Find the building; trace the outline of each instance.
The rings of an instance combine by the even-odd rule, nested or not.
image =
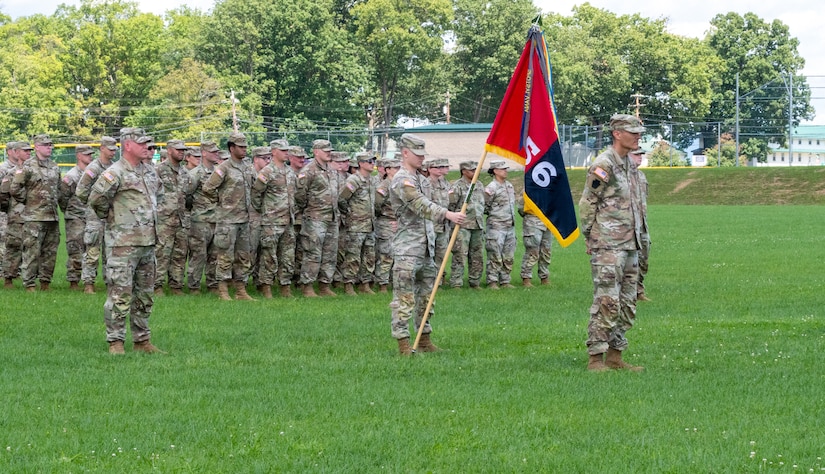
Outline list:
[[[782,147],[774,143],[769,144],[769,149],[765,163],[755,163],[755,166],[825,166],[825,125],[802,125],[794,128],[791,147]]]

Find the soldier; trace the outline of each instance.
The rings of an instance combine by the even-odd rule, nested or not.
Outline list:
[[[215,203],[203,193],[203,186],[209,179],[213,172],[216,165],[220,162],[218,145],[212,141],[201,142],[201,164],[189,172],[190,176],[186,202],[190,210],[189,261],[187,280],[190,295],[200,294],[201,280],[206,270],[206,279],[207,289],[217,294],[218,290],[218,283],[215,275],[217,263],[214,252],[210,252],[215,230]]]
[[[393,263],[392,246],[392,241],[397,229],[397,221],[390,197],[390,188],[392,179],[399,170],[401,165],[401,161],[394,159],[381,160],[387,176],[376,187],[375,203],[376,223],[375,221],[376,250],[375,281],[378,286],[380,293],[386,293],[390,280]]]
[[[109,253],[106,263],[109,283],[107,298],[104,308],[106,335],[110,353],[116,355],[124,354],[124,343],[126,335],[126,317],[129,316],[135,351],[150,353],[162,352],[151,343],[151,332],[148,324],[153,306],[153,293],[155,274],[155,254],[157,211],[157,198],[163,194],[163,188],[152,166],[142,162],[149,153],[147,144],[151,139],[140,128],[123,128],[121,132],[122,159],[104,171],[94,184],[88,198],[88,203],[98,217],[105,220],[105,241]]]
[[[215,232],[212,244],[216,260],[216,277],[218,281],[218,297],[223,300],[230,300],[228,285],[231,280],[236,290],[235,300],[254,300],[246,291],[245,285],[251,266],[249,212],[251,205],[250,197],[251,185],[255,177],[251,167],[244,162],[246,156],[247,144],[246,137],[241,133],[235,132],[229,135],[227,143],[231,157],[217,166],[202,188],[202,192],[215,203]]]
[[[370,153],[363,152],[356,155],[358,170],[349,176],[341,190],[338,203],[342,218],[346,222],[344,248],[345,253],[342,274],[347,295],[356,295],[354,285],[358,285],[359,292],[370,294],[375,294],[370,288],[375,267],[375,184],[371,178],[375,160]]]
[[[339,222],[338,201],[339,191],[337,173],[330,165],[332,147],[330,141],[319,139],[313,142],[314,161],[303,168],[298,174],[295,199],[296,207],[302,214],[301,240],[303,253],[303,258],[299,283],[303,286],[302,292],[305,297],[317,297],[312,285],[317,280],[319,284],[319,295],[324,296],[336,296],[330,287],[335,271],[337,255]]]
[[[251,278],[258,291],[263,293],[263,288],[259,278],[260,265],[261,227],[261,215],[259,210],[253,205],[249,208],[250,222],[250,258],[252,266],[250,272]],[[269,164],[272,158],[272,149],[269,147],[257,147],[253,149],[252,158],[253,173],[257,176],[263,168]],[[271,296],[271,287],[270,289],[270,298]]]
[[[162,296],[164,281],[168,279],[169,288],[173,295],[182,295],[186,260],[188,252],[188,238],[189,232],[185,201],[186,191],[189,187],[189,174],[185,167],[181,165],[185,153],[188,148],[182,140],[175,139],[167,141],[167,159],[157,165],[156,170],[163,189],[163,195],[158,201],[157,243],[155,247],[156,259],[155,296]]]
[[[303,258],[303,253],[300,238],[301,228],[303,219],[302,212],[296,206],[294,210],[294,222],[293,229],[295,237],[295,251],[294,249],[295,259],[293,265],[293,276],[292,281],[298,286],[300,279],[300,271]],[[306,161],[306,152],[301,146],[291,146],[288,151],[288,156],[289,172],[292,176],[297,188],[297,176],[305,165]]]
[[[446,159],[433,159],[428,164],[428,175],[432,190],[432,201],[437,204],[443,207],[449,207],[449,192],[450,186],[445,177],[449,170],[449,161]],[[440,268],[445,257],[451,234],[451,227],[448,220],[442,224],[436,225],[434,229],[436,233],[435,250],[434,258],[436,267]]]
[[[518,212],[522,217],[522,230],[524,246],[524,253],[520,273],[524,287],[533,287],[531,280],[534,267],[538,264],[538,275],[540,279],[541,285],[549,285],[549,267],[551,262],[552,242],[553,237],[551,232],[539,217],[530,212],[526,212],[523,208],[523,203],[520,203]]]
[[[434,204],[424,193],[424,178],[417,173],[426,155],[424,140],[412,134],[404,134],[401,138],[402,168],[392,179],[390,194],[393,206],[398,217],[398,230],[393,239],[392,247],[394,260],[393,277],[392,324],[392,335],[398,342],[399,353],[403,356],[411,356],[409,319],[414,316],[416,327],[420,326],[435,279],[437,271],[434,264],[434,237],[433,222],[442,222],[446,219],[458,225],[464,222],[466,216]],[[440,349],[431,342],[431,322],[428,318],[419,343],[419,349],[423,352],[432,352]]]
[[[591,267],[594,286],[594,296],[590,311],[587,343],[589,358],[587,369],[591,371],[604,371],[610,369],[627,369],[640,372],[643,368],[624,362],[621,355],[628,345],[625,334],[633,325],[636,312],[636,284],[638,280],[638,250],[640,246],[641,217],[633,187],[633,167],[627,153],[638,148],[641,133],[645,131],[636,116],[617,114],[610,119],[610,128],[613,140],[612,145],[595,159],[589,168],[585,187],[579,205],[582,232],[586,239],[587,254],[591,256]]]
[[[196,167],[200,165],[202,158],[202,153],[200,147],[188,147],[185,153],[185,166],[186,170],[190,172]]]
[[[347,234],[346,229],[346,221],[345,216],[339,214],[338,235],[338,240],[336,256],[336,265],[333,277],[333,286],[336,288],[343,286],[343,269]],[[350,165],[351,161],[346,152],[333,151],[331,155],[331,165],[336,171],[339,195],[347,179],[350,175]]]
[[[23,255],[21,271],[24,285],[29,292],[35,291],[35,279],[40,280],[40,291],[48,291],[53,274],[60,237],[58,214],[58,187],[60,179],[60,172],[58,167],[51,159],[53,143],[47,134],[35,136],[35,159],[26,161],[21,169],[16,170],[11,185],[10,193],[17,201],[24,203],[23,218]]]
[[[510,282],[516,244],[515,229],[515,194],[513,186],[507,179],[507,172],[508,168],[505,161],[491,161],[487,172],[495,178],[484,188],[486,223],[487,279],[487,284],[489,289],[508,288],[513,288]]]
[[[76,187],[87,167],[91,162],[94,151],[90,145],[79,145],[75,147],[76,166],[69,170],[60,182],[59,187],[59,204],[64,216],[64,223],[66,238],[67,259],[66,264],[66,277],[70,284],[70,289],[75,290],[79,289],[78,283],[82,275],[83,258],[85,251],[84,238],[86,223],[86,205],[76,197]]]
[[[100,141],[99,156],[87,166],[77,185],[75,194],[82,203],[86,204],[86,226],[84,232],[83,241],[85,249],[82,266],[82,279],[84,283],[84,294],[95,294],[95,284],[99,262],[102,256],[105,281],[106,254],[104,239],[104,221],[98,217],[92,208],[87,205],[89,195],[94,184],[101,174],[112,165],[115,154],[118,148],[116,139],[108,136],[103,136]]]
[[[647,221],[647,207],[648,185],[645,174],[639,169],[642,161],[643,150],[637,149],[628,153],[633,162],[637,186],[636,191],[641,219],[639,259],[639,277],[637,287],[637,301],[650,301],[645,292],[644,280],[648,270],[648,261],[650,246],[650,239]]]
[[[270,143],[271,149],[271,162],[259,172],[252,188],[252,204],[261,214],[261,248],[259,276],[262,287],[262,293],[265,298],[272,298],[271,287],[276,278],[280,286],[280,296],[287,298],[292,297],[290,286],[294,271],[295,255],[294,215],[295,211],[294,199],[296,179],[286,162],[289,157],[288,152],[291,148],[286,140],[275,140]]]
[[[484,203],[484,194],[479,186],[472,186],[473,193],[466,209],[466,223],[461,227],[453,249],[450,280],[450,287],[459,288],[463,286],[464,269],[466,259],[468,268],[468,280],[470,288],[476,289],[480,288],[480,281],[484,266],[483,252],[484,240],[484,227],[483,223]],[[456,211],[462,208],[465,198],[471,189],[472,179],[478,163],[472,160],[460,163],[461,178],[454,182],[449,192],[450,200],[449,210]]]
[[[1,200],[7,203],[7,225],[4,246],[3,272],[5,279],[4,287],[8,289],[14,288],[12,280],[20,276],[20,269],[22,262],[23,236],[23,212],[25,205],[14,198],[10,193],[12,180],[17,170],[22,169],[24,163],[31,158],[32,146],[26,141],[15,141],[7,145],[8,159],[0,169],[0,176],[3,180],[0,184],[0,192]]]

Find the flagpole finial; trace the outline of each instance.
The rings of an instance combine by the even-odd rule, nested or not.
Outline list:
[[[542,27],[542,14],[538,14],[532,21],[533,26],[537,26]]]

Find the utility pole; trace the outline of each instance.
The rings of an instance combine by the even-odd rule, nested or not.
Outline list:
[[[789,166],[792,166],[793,160],[793,76],[788,72],[789,80],[788,88],[789,96],[789,129],[788,133],[789,137]]]
[[[739,72],[737,72],[736,77],[736,93],[735,97],[736,99],[735,104],[736,108],[735,129],[735,166],[739,167],[739,153],[740,139],[739,135],[740,131],[739,114],[740,101],[739,100]]]
[[[230,100],[231,100],[233,130],[234,132],[238,132],[238,123],[236,111],[236,100],[234,92],[234,90],[231,90]]]
[[[644,106],[645,105],[640,103],[640,98],[645,97],[638,93],[631,95],[631,98],[635,99],[635,104],[630,104],[632,105],[630,106],[635,108],[635,115],[637,119],[640,119],[640,108]]]
[[[450,100],[451,96],[449,90],[447,90],[446,95],[446,100],[444,108],[444,112],[446,116],[446,123],[449,124],[451,123]]]

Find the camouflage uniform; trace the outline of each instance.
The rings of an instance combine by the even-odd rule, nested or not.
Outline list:
[[[216,223],[215,218],[215,203],[203,193],[203,186],[209,179],[214,171],[214,167],[209,167],[203,163],[190,171],[189,187],[187,191],[187,200],[190,204],[191,210],[190,215],[191,223],[188,246],[189,250],[189,262],[187,280],[187,285],[190,291],[200,291],[201,280],[206,270],[206,283],[208,289],[217,289],[217,280],[215,275],[217,264],[212,247]]]
[[[337,261],[337,253],[339,225],[339,213],[338,209],[339,183],[336,171],[327,165],[315,160],[303,168],[297,177],[295,201],[297,209],[302,212],[303,219],[300,237],[303,250],[303,258],[301,269],[300,284],[312,284],[316,279],[322,284],[332,284]]]
[[[433,203],[425,193],[429,189],[425,184],[427,178],[417,174],[413,174],[402,167],[392,180],[390,194],[393,207],[398,218],[398,229],[393,239],[392,246],[394,262],[393,273],[393,299],[390,305],[392,309],[392,336],[396,339],[410,338],[409,319],[414,316],[416,327],[420,325],[424,315],[428,298],[432,290],[437,272],[433,259],[435,250],[435,234],[433,223],[442,223],[446,217],[447,209]],[[432,309],[422,333],[427,334],[432,332],[431,323]]]
[[[108,252],[106,274],[109,280],[107,300],[104,305],[104,313],[107,342],[125,341],[126,332],[125,323],[129,315],[133,342],[138,343],[148,342],[150,338],[149,318],[153,307],[153,294],[155,275],[155,258],[154,247],[156,242],[157,198],[163,195],[163,188],[152,166],[140,162],[134,167],[125,159],[121,159],[102,173],[90,192],[88,203],[98,217],[105,220],[105,240]]]
[[[590,312],[587,343],[589,355],[603,354],[610,348],[621,351],[627,347],[626,333],[634,323],[636,311],[636,285],[638,277],[638,250],[640,246],[640,213],[634,196],[632,166],[628,157],[620,157],[612,146],[595,159],[588,171],[586,185],[579,203],[581,227],[591,253],[591,264],[594,287],[594,297]]]
[[[392,201],[390,195],[391,178],[387,177],[379,183],[376,188],[375,201],[375,210],[376,216],[375,227],[376,247],[375,282],[380,285],[388,285],[390,282],[390,276],[393,265],[392,242],[397,224],[396,216],[392,206]]]
[[[479,287],[484,265],[483,251],[484,243],[484,226],[483,222],[484,204],[484,194],[480,186],[476,185],[473,189],[473,194],[470,199],[466,211],[466,223],[461,227],[453,249],[451,266],[450,287],[459,288],[463,286],[464,269],[466,259],[468,267],[468,281],[471,288]],[[463,177],[454,182],[449,192],[450,200],[449,211],[460,212],[466,196],[470,190],[470,180]]]
[[[435,244],[435,254],[434,258],[436,266],[440,268],[444,259],[451,235],[452,226],[448,220],[443,223],[435,226],[436,239]],[[449,194],[450,186],[444,177],[436,177],[431,174],[429,177],[432,190],[432,201],[437,204],[445,208],[449,207]]]
[[[60,172],[58,166],[48,158],[42,160],[35,157],[26,161],[21,169],[16,170],[10,189],[11,195],[25,206],[22,214],[23,222],[23,242],[22,277],[25,288],[34,288],[35,280],[39,280],[42,287],[48,287],[53,275],[60,238],[58,215],[58,187],[60,180]]]
[[[251,241],[249,219],[249,210],[251,206],[251,186],[255,176],[251,166],[244,162],[231,158],[216,166],[212,174],[202,187],[202,192],[215,203],[215,232],[213,240],[216,262],[216,277],[218,281],[232,281],[245,284],[251,268]]]
[[[82,267],[82,280],[85,285],[94,285],[97,276],[98,266],[102,258],[104,280],[108,286],[105,270],[107,253],[105,249],[104,234],[105,221],[97,216],[93,209],[86,205],[86,224],[83,239],[85,250]],[[92,187],[102,173],[110,167],[112,163],[105,164],[98,158],[87,166],[77,186],[75,194],[81,202],[88,204],[88,200]]]
[[[354,284],[371,282],[375,266],[375,188],[371,176],[364,176],[357,171],[348,177],[340,193],[338,202],[339,208],[345,217],[346,225],[345,254],[342,273],[344,282]]]
[[[510,283],[516,245],[515,228],[515,195],[513,185],[507,181],[501,183],[494,179],[485,187],[484,192],[486,201],[485,212],[488,216],[486,223],[487,277],[487,284],[495,283],[506,285]],[[490,166],[495,166],[495,161]]]
[[[534,267],[538,264],[538,277],[544,281],[549,278],[549,268],[551,261],[551,253],[552,249],[551,245],[553,237],[552,233],[542,221],[536,216],[527,212],[523,217],[522,227],[523,231],[524,253],[520,273],[521,279],[531,279]]]
[[[293,227],[295,207],[294,198],[296,183],[294,174],[288,166],[279,167],[272,162],[260,171],[252,187],[252,206],[261,213],[260,259],[259,277],[261,285],[272,285],[276,276],[280,286],[290,285],[294,270],[295,236]]]
[[[637,189],[637,198],[639,201],[639,208],[641,221],[640,228],[640,232],[639,267],[639,276],[637,288],[637,295],[645,295],[644,279],[648,271],[648,260],[650,248],[650,239],[647,220],[647,207],[648,183],[645,174],[637,168],[636,180],[638,184]]]
[[[2,265],[2,276],[10,280],[19,276],[19,268],[22,255],[22,221],[19,217],[23,207],[14,208],[19,205],[10,194],[11,181],[18,166],[9,159],[0,164],[0,210],[0,247],[0,265]],[[7,150],[21,146],[21,142],[8,142]],[[7,254],[6,250],[7,246],[9,250]]]
[[[157,165],[156,170],[158,177],[163,188],[163,197],[158,199],[157,243],[155,247],[156,265],[155,288],[161,292],[165,281],[168,277],[169,288],[174,291],[183,289],[186,261],[188,249],[189,222],[186,213],[186,191],[189,187],[189,173],[180,162],[174,163],[170,157]]]
[[[81,281],[84,252],[85,254],[84,236],[86,224],[86,205],[76,197],[76,189],[84,171],[76,165],[64,176],[59,185],[59,204],[64,216],[64,223],[67,255],[66,268],[67,281],[75,283]],[[92,148],[87,146],[81,149],[87,154],[92,154]]]

